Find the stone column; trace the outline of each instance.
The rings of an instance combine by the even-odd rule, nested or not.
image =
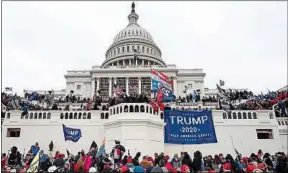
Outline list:
[[[113,78],[113,82],[114,82],[112,86],[112,92],[114,89],[114,84],[117,84],[117,78]],[[115,96],[113,97],[116,97],[116,93],[112,94]]]
[[[129,79],[130,78],[126,77],[126,93],[129,97]]]
[[[144,59],[142,59],[142,66],[144,66]]]
[[[141,92],[141,77],[139,77],[138,80],[138,93],[140,96]]]
[[[113,78],[109,77],[109,97],[113,96],[112,95],[112,79]]]
[[[97,83],[96,92],[98,92],[100,89],[100,78],[97,78]],[[98,93],[96,93],[97,94],[98,96]]]
[[[93,97],[95,90],[95,78],[92,78],[91,81],[91,97]]]
[[[177,82],[176,77],[173,77],[173,91],[176,98],[178,97],[178,93]]]
[[[129,60],[129,66],[131,66],[132,65],[131,60],[130,58]]]

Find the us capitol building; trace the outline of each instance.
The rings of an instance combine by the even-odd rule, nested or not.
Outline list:
[[[140,26],[138,22],[139,17],[135,10],[135,5],[133,2],[131,12],[128,16],[128,25],[116,35],[111,46],[107,49],[104,62],[99,66],[93,66],[91,70],[87,71],[67,71],[66,77],[66,94],[72,90],[73,90],[75,94],[82,97],[91,98],[97,91],[101,91],[99,96],[107,97],[113,96],[113,84],[116,83],[121,88],[126,90],[127,95],[131,95],[146,94],[149,98],[151,95],[151,76],[150,69],[153,68],[169,76],[173,82],[173,88],[175,96],[184,96],[185,87],[192,91],[193,90],[198,91],[202,96],[204,93],[204,80],[205,74],[202,69],[179,69],[173,64],[166,64],[162,57],[161,49],[157,46],[149,32]],[[128,87],[131,84],[139,89],[135,89]]]

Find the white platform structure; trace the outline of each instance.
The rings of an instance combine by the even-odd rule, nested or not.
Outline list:
[[[233,143],[238,150],[245,155],[255,152],[261,149],[265,152],[276,153],[274,152],[283,151],[287,153],[287,141],[288,131],[287,126],[288,122],[288,118],[278,118],[276,119],[272,111],[235,111],[228,113],[221,111],[212,111],[218,143],[212,144],[188,145],[164,144],[164,131],[163,112],[156,113],[149,104],[142,103],[133,103],[125,104],[123,103],[109,108],[109,111],[71,111],[67,112],[63,111],[31,111],[27,116],[20,118],[21,111],[10,111],[6,113],[2,128],[2,151],[4,152],[9,150],[11,146],[17,145],[20,151],[28,150],[34,142],[39,142],[41,148],[47,151],[49,143],[53,141],[55,149],[64,152],[68,148],[72,153],[76,153],[80,149],[88,150],[93,139],[99,146],[103,139],[106,138],[106,151],[110,151],[114,144],[114,140],[119,140],[130,150],[131,154],[135,154],[138,150],[145,154],[153,155],[156,152],[164,152],[170,155],[184,151],[191,153],[197,150],[201,150],[204,155],[220,153],[221,152],[235,154],[233,148]],[[82,136],[78,142],[65,141],[62,128],[62,124],[74,128],[79,128],[82,132]],[[267,131],[271,133],[270,139],[258,139],[257,135],[257,131]],[[10,137],[12,130],[18,130],[19,137]],[[181,108],[184,106],[178,106],[171,104],[172,108]]]

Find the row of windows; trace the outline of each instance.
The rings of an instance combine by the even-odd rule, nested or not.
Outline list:
[[[21,119],[25,119],[23,118],[28,119],[51,119],[51,114],[50,112],[46,113],[47,112],[42,113],[40,112],[41,113],[34,112],[36,113],[30,112],[32,113],[28,113],[24,116],[21,116]]]
[[[74,112],[74,115],[71,111],[70,113],[66,112],[65,114],[63,113],[60,114],[60,119],[91,119],[91,114],[89,111],[88,113],[84,112],[85,113],[79,112]]]
[[[288,125],[288,121],[278,121],[278,124],[281,125]]]
[[[150,38],[151,37],[150,34],[149,34],[145,32],[143,32],[143,35],[141,30],[138,31],[137,29],[134,33],[134,30],[127,30],[129,31],[124,31],[119,34],[118,34],[116,38],[118,39],[128,36],[142,36],[146,38]]]
[[[142,46],[136,46],[132,45],[134,46],[126,46],[115,48],[115,49],[110,51],[107,55],[107,56],[111,57],[117,54],[123,53],[134,52],[135,48],[138,52],[143,53],[150,54],[159,56],[159,52],[156,50],[148,47]]]
[[[131,112],[129,113],[133,112],[148,113],[156,115],[160,114],[159,113],[159,112],[152,109],[152,107],[150,107],[146,106],[146,110],[144,105],[141,105],[139,108],[139,105],[133,106],[135,105],[129,105],[131,106],[125,105],[123,109],[122,110],[122,106],[116,107],[115,109],[115,107],[111,109],[110,110],[110,115],[113,115],[118,114],[124,112],[128,112],[126,113]]]
[[[108,66],[129,66],[130,64],[129,60],[130,62],[131,60],[131,65],[134,65],[135,64],[134,59],[128,59],[124,60],[114,61],[114,62],[109,64]],[[140,60],[135,61],[138,63],[135,65],[143,65],[148,67],[150,65],[161,65],[157,63],[152,61],[139,59]]]
[[[238,112],[236,115],[236,112],[230,113],[232,112],[228,112],[228,115],[225,111],[223,114],[223,119],[257,119],[257,114],[256,112],[250,113],[252,112],[248,112],[248,114],[245,112]]]

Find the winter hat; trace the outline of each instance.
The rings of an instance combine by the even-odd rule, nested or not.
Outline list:
[[[141,167],[141,166],[137,166],[135,167],[133,172],[138,173],[144,173],[145,172],[144,168]]]
[[[129,168],[127,166],[123,166],[121,169],[121,173],[124,173],[129,171]]]
[[[132,158],[128,158],[127,161],[127,163],[132,163]]]
[[[169,160],[171,158],[167,155],[163,158],[165,158],[165,160]]]
[[[94,167],[92,167],[89,169],[89,173],[96,173],[97,171],[98,170]]]
[[[48,172],[54,172],[58,169],[57,168],[56,166],[51,166],[50,168],[49,166]]]
[[[164,173],[163,169],[162,169],[159,167],[154,167],[151,171],[151,173]]]

